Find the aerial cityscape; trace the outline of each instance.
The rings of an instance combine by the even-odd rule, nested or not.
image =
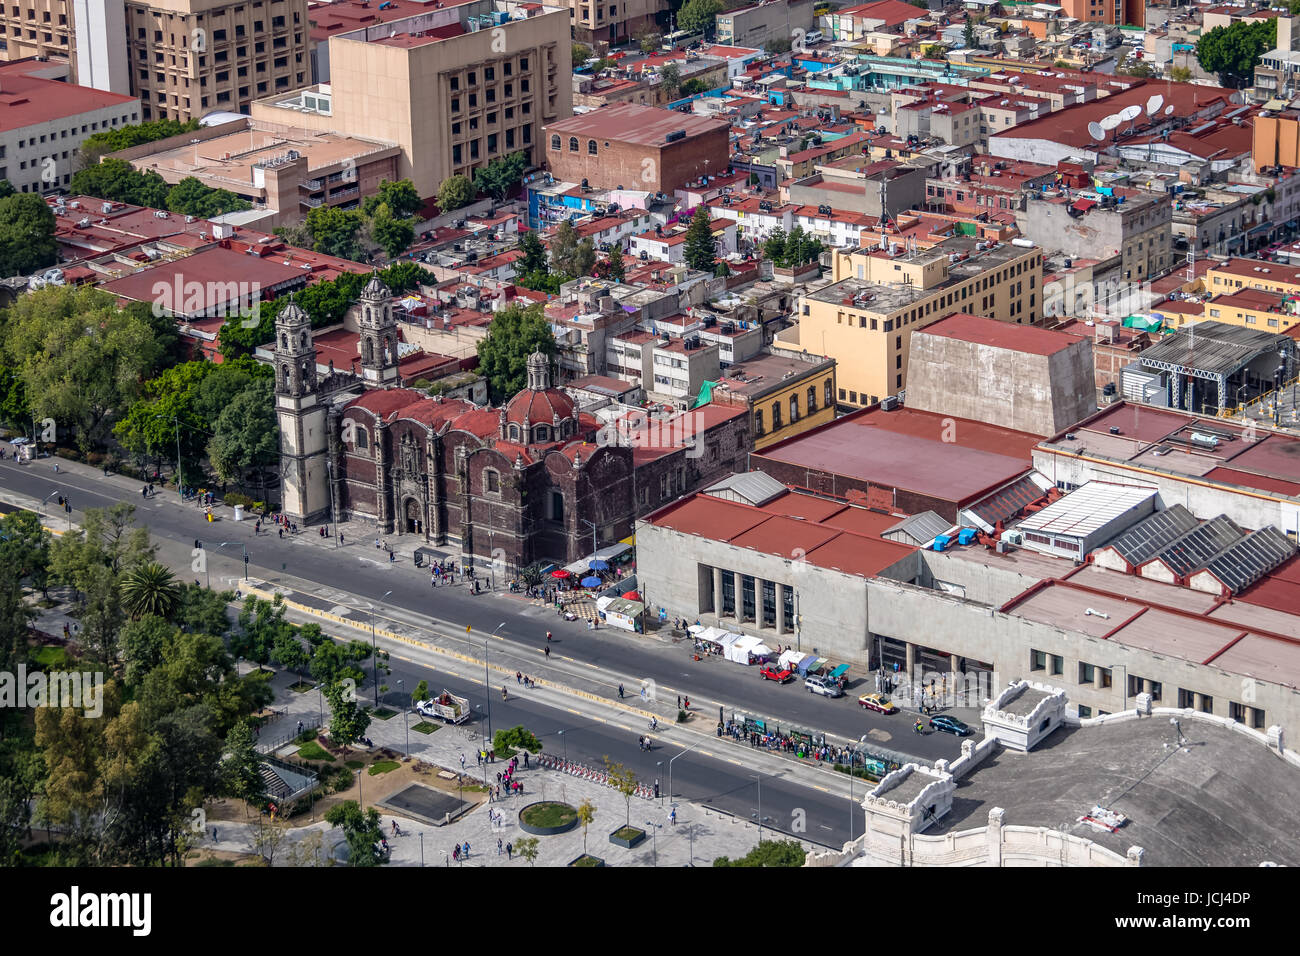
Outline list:
[[[1300,4],[1082,0],[610,0],[15,0],[0,9],[0,856],[9,868],[257,868],[864,867],[1273,868],[1300,859],[1300,344]],[[50,925],[146,927],[149,919],[61,882]],[[1201,906],[1205,928],[1251,926],[1229,885],[1184,886],[1182,899],[1137,902]]]

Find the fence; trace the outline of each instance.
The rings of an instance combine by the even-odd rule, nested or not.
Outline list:
[[[608,786],[617,789],[616,784],[611,781],[608,771],[543,752],[537,757],[538,766],[544,769],[553,770],[561,774],[592,782],[598,785]],[[633,795],[646,800],[655,800],[654,789],[637,783]]]

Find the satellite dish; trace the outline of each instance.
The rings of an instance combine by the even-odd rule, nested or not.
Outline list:
[[[1087,127],[1089,135],[1093,140],[1098,141],[1104,140],[1106,135],[1106,131],[1098,122],[1090,122]]]
[[[1174,114],[1175,109],[1175,105],[1171,105],[1166,108],[1164,112],[1166,116]]]
[[[1164,95],[1156,94],[1149,98],[1146,104],[1146,112],[1148,116],[1154,116],[1160,109],[1164,102]]]
[[[1100,120],[1098,125],[1105,131],[1109,131],[1115,129],[1122,121],[1119,113],[1107,116]]]
[[[1142,113],[1142,108],[1136,103],[1125,108],[1118,114],[1121,121],[1132,121]]]

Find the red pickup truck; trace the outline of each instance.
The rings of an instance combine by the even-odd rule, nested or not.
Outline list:
[[[760,670],[760,676],[766,680],[773,680],[782,683],[792,680],[794,675],[790,669],[786,668],[779,668],[774,665],[765,665]]]

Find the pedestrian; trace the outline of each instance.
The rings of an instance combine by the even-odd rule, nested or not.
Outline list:
[[[513,847],[512,843],[507,843],[505,848],[507,853],[508,861],[512,860]]]
[[[657,800],[660,796],[660,785],[658,780],[656,778],[654,785],[654,796]]]
[[[470,843],[465,840],[463,854],[466,859],[470,856]]]
[[[381,547],[381,542],[379,537],[377,536],[375,540],[375,545],[376,549],[380,549]]]
[[[460,847],[459,842],[454,848],[452,852],[452,857],[454,861],[459,862],[460,856]]]
[[[674,807],[671,811],[669,817],[671,825],[675,826],[676,822],[676,808]]]
[[[218,839],[218,829],[214,826],[212,829],[212,839],[215,843]]]
[[[528,751],[524,751],[524,766],[526,770],[529,766],[529,759],[530,755]]]
[[[494,748],[489,750],[489,762],[495,762],[495,752]]]
[[[344,543],[344,536],[342,532],[340,532],[339,535],[339,543],[341,547]]]
[[[463,770],[466,764],[466,760],[465,756],[462,751],[460,754],[460,764]]]
[[[624,686],[621,682],[618,687],[618,693],[619,699],[624,699]]]
[[[516,676],[517,684],[522,684],[522,677],[521,672],[517,671]]]
[[[503,840],[500,838],[498,838],[497,845],[497,856],[501,855],[503,851]]]
[[[482,762],[482,751],[476,751],[476,763],[481,766]]]
[[[690,709],[690,705],[689,696],[685,696],[685,709],[688,710]]]
[[[284,531],[283,527],[282,527],[278,529],[278,537],[282,540],[284,535]]]
[[[681,695],[677,695],[677,706],[679,710],[681,710],[682,700]]]

